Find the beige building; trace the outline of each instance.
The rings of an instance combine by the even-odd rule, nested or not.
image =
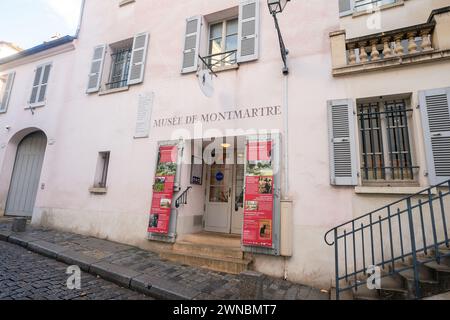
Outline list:
[[[21,51],[22,51],[22,49],[12,43],[7,42],[3,41],[0,41],[0,59],[4,58],[11,55],[15,54]]]
[[[87,0],[80,30],[76,37],[65,37],[0,61],[0,79],[4,80],[0,118],[0,214],[32,217],[32,224],[86,234],[156,251],[169,260],[235,273],[248,269],[325,289],[335,285],[352,290],[352,279],[363,281],[369,265],[388,267],[448,241],[450,160],[450,0],[339,0],[289,1],[284,11],[277,15],[284,41],[289,50],[288,61],[289,73],[283,75],[279,40],[265,0],[184,1],[170,6],[158,5],[159,0],[133,1]]]

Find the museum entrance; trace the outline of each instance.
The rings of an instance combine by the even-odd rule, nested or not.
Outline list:
[[[244,208],[243,202],[244,198],[244,185],[245,167],[244,163],[245,153],[245,140],[242,138],[228,138],[227,141],[219,144],[211,151],[211,158],[205,165],[206,181],[205,204],[204,229],[206,231],[220,233],[241,235],[242,231]],[[209,157],[209,150],[206,151]]]

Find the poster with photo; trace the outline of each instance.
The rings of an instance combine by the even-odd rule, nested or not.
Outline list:
[[[175,177],[177,168],[178,146],[161,146],[159,152],[159,159],[156,171],[153,189],[153,195],[148,232],[160,234],[168,234],[169,230],[172,201],[174,193]]]
[[[243,238],[243,244],[249,246],[273,247],[273,216],[274,194],[274,178],[272,160],[272,141],[249,141],[247,148],[247,161],[245,183],[246,187],[245,192]]]

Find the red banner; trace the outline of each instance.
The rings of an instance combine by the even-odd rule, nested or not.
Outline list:
[[[249,142],[247,148],[247,162],[246,177],[245,200],[244,211],[243,234],[243,244],[249,246],[273,247],[273,216],[274,194],[273,168],[272,165],[272,141],[256,142]]]
[[[150,216],[150,220],[148,232],[162,234],[168,234],[169,230],[172,204],[177,166],[178,149],[177,146],[161,146],[159,152],[159,159],[156,171],[155,179],[153,187],[153,195]]]

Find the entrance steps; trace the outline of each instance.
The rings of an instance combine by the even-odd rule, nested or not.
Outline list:
[[[251,264],[252,260],[242,252],[240,240],[240,236],[216,234],[203,232],[201,233],[188,235],[174,244],[172,250],[160,253],[161,257],[170,261],[192,266],[233,274],[238,274],[248,269],[249,265]]]

